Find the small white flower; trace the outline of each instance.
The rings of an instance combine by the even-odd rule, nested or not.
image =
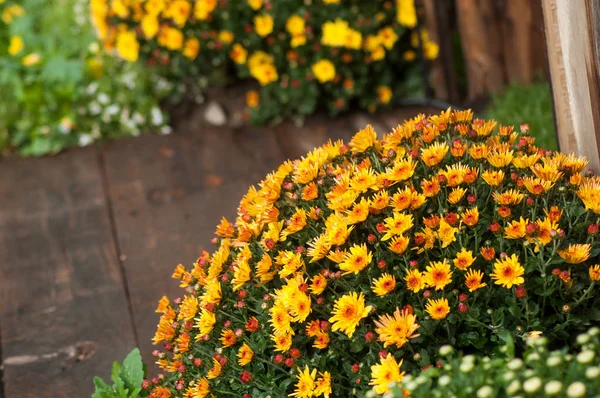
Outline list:
[[[472,362],[465,362],[463,361],[460,366],[459,369],[460,371],[464,373],[468,373],[472,371],[474,367],[474,363]]]
[[[438,380],[438,384],[441,386],[446,386],[451,383],[451,378],[447,375],[442,375]]]
[[[589,342],[590,341],[590,337],[588,334],[584,333],[579,335],[578,335],[576,340],[579,345],[583,345]]]
[[[110,99],[108,95],[104,93],[100,93],[99,95],[98,93],[97,99],[100,104],[105,105],[109,103]]]
[[[133,115],[133,120],[139,125],[141,125],[145,123],[145,119],[140,113],[136,112]]]
[[[117,115],[115,114],[119,113],[120,108],[118,104],[112,104],[105,109],[105,114],[112,116]]]
[[[595,379],[599,377],[600,375],[600,367],[594,366],[595,367],[590,367],[586,369],[585,373],[585,377],[588,379]]]
[[[153,107],[151,111],[151,115],[152,123],[155,126],[163,125],[164,121],[163,115],[161,111],[158,107]]]
[[[465,356],[461,359],[464,361],[467,362],[474,362],[475,358],[475,356],[470,354]]]
[[[439,352],[442,357],[444,357],[450,355],[453,351],[453,347],[449,345],[444,345],[440,347]]]
[[[94,116],[99,115],[102,109],[98,103],[96,102],[91,102],[88,107],[90,112],[90,115]]]
[[[562,362],[562,358],[561,358],[558,356],[551,356],[547,359],[546,363],[548,367],[554,367],[560,365]]]
[[[540,360],[540,357],[538,353],[536,352],[534,352],[530,354],[526,358],[528,362],[531,362]]]
[[[517,393],[520,390],[521,386],[519,381],[518,380],[514,380],[507,386],[506,391],[509,395],[513,395]]]
[[[577,361],[582,364],[588,364],[592,362],[595,356],[594,352],[590,350],[586,350],[581,352],[577,355]]]
[[[96,92],[98,88],[98,84],[96,82],[92,82],[87,86],[86,91],[88,95],[92,95]]]
[[[95,54],[99,52],[100,51],[100,47],[98,43],[99,42],[94,41],[89,44],[88,49],[91,52],[89,53]]]
[[[547,382],[544,388],[545,393],[548,395],[555,395],[559,393],[562,389],[562,383],[558,381],[554,380],[550,380],[552,381]]]
[[[503,377],[506,382],[510,381],[514,379],[516,375],[515,372],[511,371],[508,371],[504,373]]]
[[[573,398],[578,398],[583,397],[586,395],[587,391],[585,384],[581,382],[574,382],[569,385],[566,392],[568,397]]]
[[[171,134],[172,132],[172,128],[169,126],[163,126],[160,130],[160,134],[165,135]]]
[[[520,369],[523,365],[523,361],[521,359],[517,358],[516,358],[512,360],[507,364],[507,368],[511,370],[516,370]]]
[[[488,398],[492,396],[493,396],[494,391],[492,388],[492,387],[486,385],[478,389],[477,393],[476,394],[477,398]]]
[[[414,382],[409,382],[403,383],[403,385],[407,390],[412,391],[416,390],[418,387],[418,385],[413,381]]]
[[[535,376],[536,374],[536,372],[532,369],[527,369],[522,373],[525,378],[529,378]]]
[[[421,385],[426,383],[428,379],[425,377],[421,375],[415,379],[415,383],[418,385]]]
[[[596,327],[593,327],[588,330],[588,334],[593,337],[593,336],[600,334],[600,328]]]
[[[86,146],[92,143],[93,142],[93,138],[91,135],[87,134],[81,134],[79,137],[79,143],[78,141],[79,146]]]
[[[538,377],[534,377],[527,380],[523,383],[523,388],[526,392],[531,393],[537,392],[541,387],[542,386],[542,382],[540,378]]]

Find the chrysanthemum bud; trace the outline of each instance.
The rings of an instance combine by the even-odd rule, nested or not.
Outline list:
[[[426,298],[430,297],[431,295],[431,291],[427,289],[427,291],[426,289],[423,293],[423,297]]]
[[[458,298],[460,302],[464,302],[467,301],[468,297],[466,294],[462,293],[461,293]]]
[[[359,363],[357,362],[353,364],[352,368],[352,372],[357,373],[360,369]]]
[[[252,375],[247,371],[243,371],[240,376],[240,380],[242,383],[247,384],[252,380]]]
[[[285,360],[285,365],[290,368],[294,366],[294,359],[290,357]]]
[[[365,333],[365,339],[368,343],[369,342],[373,340],[375,336],[373,332],[371,331],[367,331],[369,332]]]
[[[518,298],[522,298],[526,296],[527,292],[525,288],[526,287],[521,286],[517,286],[515,290],[515,296]]]
[[[592,235],[596,235],[598,232],[598,224],[591,224],[588,228],[588,234]]]
[[[572,309],[571,308],[569,305],[565,304],[564,306],[563,304],[562,311],[564,312],[568,312]]]
[[[467,305],[463,303],[459,303],[458,308],[458,310],[462,313],[466,313],[468,311],[468,307]]]

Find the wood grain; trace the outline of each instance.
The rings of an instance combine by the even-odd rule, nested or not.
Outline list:
[[[88,397],[93,391],[93,375],[109,378],[112,362],[125,356],[136,345],[110,228],[106,203],[94,147],[72,151],[53,158],[33,159],[6,159],[0,165],[0,316],[5,393],[6,397]]]
[[[153,362],[150,353],[155,347],[151,342],[159,318],[153,311],[161,296],[180,297],[185,293],[170,276],[178,262],[191,266],[203,249],[212,251],[210,240],[222,215],[233,221],[239,201],[250,185],[258,183],[270,171],[278,166],[284,159],[269,129],[254,129],[247,132],[204,126],[194,118],[187,127],[183,126],[181,131],[191,131],[188,135],[148,136],[143,139],[125,139],[105,145],[102,149],[106,166],[123,264],[129,285],[135,325],[139,336],[140,348],[147,364]]]
[[[597,5],[593,6],[594,0],[585,0],[585,8],[578,3],[555,0],[543,0],[544,12],[549,59],[560,149],[566,153],[576,153],[588,157],[592,170],[600,172],[600,71],[598,53],[599,29],[597,15]]]
[[[468,100],[474,100],[489,93],[498,93],[504,86],[504,77],[501,59],[499,55],[501,46],[499,28],[499,19],[494,7],[494,0],[457,0],[456,5],[461,42],[466,63],[468,80]]]

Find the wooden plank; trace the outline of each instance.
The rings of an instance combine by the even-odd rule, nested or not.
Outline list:
[[[191,266],[203,249],[212,251],[210,240],[221,217],[224,216],[233,221],[241,198],[251,184],[255,184],[284,160],[269,130],[236,131],[202,125],[199,118],[192,118],[188,123],[180,126],[178,133],[168,136],[148,136],[143,139],[125,139],[104,146],[103,151],[124,267],[129,285],[134,320],[142,353],[147,363],[153,362],[150,353],[155,347],[151,342],[159,316],[153,312],[161,296],[180,297],[185,293],[170,276],[178,262]]]
[[[511,0],[504,3],[503,17],[502,22],[502,35],[504,50],[503,55],[504,67],[508,83],[515,83],[528,84],[532,82],[534,75],[532,59],[532,31],[533,3],[529,0]]]
[[[566,153],[574,152],[587,157],[593,170],[600,172],[600,64],[598,48],[600,41],[600,29],[598,5],[592,0],[585,0],[585,8],[580,3],[557,0],[544,0],[543,4],[556,118],[560,150]]]
[[[447,58],[449,38],[448,26],[442,27],[439,23],[437,16],[438,8],[441,5],[435,0],[423,0],[423,6],[425,27],[429,35],[430,40],[436,43],[440,48],[440,53],[438,57],[430,62],[430,68],[429,79],[434,92],[435,98],[447,101],[450,99],[450,94],[449,83],[445,72],[445,68],[453,69],[452,60]]]
[[[348,117],[344,115],[336,118],[332,118],[322,114],[318,114],[313,116],[300,126],[296,125],[291,122],[285,122],[275,127],[276,137],[285,157],[292,160],[302,157],[315,148],[324,144],[330,139],[334,140],[341,139],[347,143],[352,136],[358,131],[351,124]]]
[[[112,362],[125,356],[136,345],[111,231],[95,147],[66,152],[54,158],[30,159],[10,159],[2,161],[0,167],[0,301],[0,313],[5,397],[89,397],[93,390],[93,375],[99,375],[108,380]]]
[[[495,9],[493,0],[456,0],[456,9],[461,40],[467,69],[468,83],[468,100],[472,101],[489,93],[499,92],[504,86],[504,76],[500,55],[500,37],[497,14]]]
[[[543,9],[541,1],[533,1],[531,7],[532,5],[531,44],[531,60],[534,73],[534,78],[540,77],[549,81],[550,77],[548,58],[548,53],[546,43]]]
[[[379,113],[377,116],[381,124],[385,125],[385,130],[392,131],[397,126],[404,123],[404,121],[411,119],[422,113],[426,115],[437,114],[441,111],[440,110],[432,107],[416,106],[409,107],[405,107],[396,109],[387,110]]]

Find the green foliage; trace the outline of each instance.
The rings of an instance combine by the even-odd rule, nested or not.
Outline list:
[[[536,137],[536,145],[546,149],[556,150],[558,147],[553,116],[552,94],[548,83],[544,82],[539,82],[527,86],[515,84],[507,88],[502,94],[494,96],[485,116],[496,120],[501,124],[509,125],[518,124],[529,124],[530,131],[532,136]]]
[[[111,375],[111,379],[114,384],[112,386],[108,384],[101,378],[97,376],[94,379],[95,391],[91,398],[137,398],[142,392],[142,384],[145,374],[145,370],[139,349],[136,348],[130,352],[121,365],[117,360],[113,363]]]
[[[89,7],[87,0],[65,0],[49,2],[45,0],[9,0],[0,4],[0,15],[5,15],[16,7],[22,9],[19,14],[9,19],[5,18],[0,19],[0,105],[0,152],[17,151],[21,154],[37,156],[57,152],[69,146],[86,145],[99,139],[138,134],[142,131],[151,130],[168,131],[164,115],[158,107],[158,101],[170,87],[162,82],[154,85],[151,70],[121,62],[101,53],[88,17]],[[22,49],[10,51],[10,43],[13,38],[22,39]],[[26,63],[26,59],[33,55],[39,58],[39,62]]]
[[[406,375],[401,384],[396,385],[389,398],[402,398],[404,393],[409,392],[411,397],[424,397],[429,398],[444,397],[473,397],[484,398],[522,396],[533,397],[547,396],[560,397],[597,397],[600,392],[600,329],[594,327],[576,338],[577,349],[571,354],[567,348],[550,351],[548,345],[548,339],[541,337],[527,339],[528,347],[521,359],[513,351],[514,344],[511,336],[507,335],[507,345],[494,355],[457,355],[453,347],[445,346],[440,349],[438,367],[431,367],[423,371]],[[376,394],[369,392],[368,397]]]

